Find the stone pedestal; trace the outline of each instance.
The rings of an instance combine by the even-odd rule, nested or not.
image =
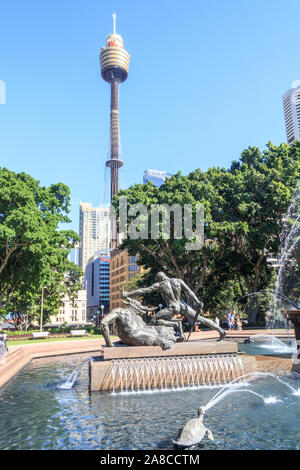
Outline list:
[[[204,342],[195,341],[176,343],[171,349],[163,350],[158,346],[128,346],[115,343],[115,347],[109,347],[103,346],[102,351],[104,361],[105,360],[135,358],[158,357],[181,356],[197,355],[220,354],[236,354],[238,351],[237,343],[226,341],[206,341]]]
[[[185,386],[226,384],[244,375],[259,372],[271,372],[277,374],[287,374],[294,370],[294,360],[265,356],[252,356],[238,353],[237,343],[224,341],[201,342],[193,341],[186,343],[178,343],[171,349],[164,351],[157,347],[136,347],[117,344],[114,348],[102,347],[102,358],[98,361],[89,361],[90,391],[149,391],[153,389],[179,389]]]
[[[180,377],[181,384],[185,386],[190,384],[193,376],[195,378],[196,366],[192,364],[194,358],[209,357],[211,358],[232,356],[237,357],[238,349],[237,343],[224,341],[206,341],[204,342],[194,341],[177,343],[171,348],[167,350],[163,350],[157,346],[129,346],[116,342],[114,347],[102,346],[102,356],[100,361],[90,362],[89,375],[90,373],[90,391],[111,391],[122,388],[123,384],[130,390],[141,387],[146,387],[147,389],[156,388],[159,381],[161,382],[163,376],[163,383],[165,387],[174,386],[176,381],[175,376],[175,370],[176,366],[180,366],[176,361],[181,361],[184,369]],[[210,383],[215,383],[215,381],[225,379],[224,374],[215,374],[211,366],[201,379],[198,375],[197,380],[204,380]],[[232,379],[236,378],[236,374],[232,371],[230,376]],[[126,374],[126,379],[119,374]],[[132,365],[134,372],[129,370]]]
[[[279,358],[275,358],[267,356],[252,356],[243,354],[235,357],[217,355],[213,356],[200,356],[203,361],[215,360],[220,361],[224,358],[228,361],[232,361],[232,366],[237,358],[239,362],[238,367],[233,366],[229,376],[221,365],[213,370],[209,369],[209,374],[200,377],[199,385],[206,385],[225,384],[244,375],[259,372],[270,372],[279,375],[284,375],[296,370],[292,359]],[[111,392],[114,390],[121,391],[120,384],[120,374],[117,373],[117,369],[120,365],[113,365],[111,361],[91,362],[89,371],[90,377],[90,391],[104,391]],[[127,364],[134,361],[136,366],[144,367],[145,385],[142,380],[139,381],[140,391],[146,386],[146,389],[157,388],[157,383],[161,380],[161,376],[158,372],[157,365],[155,370],[157,374],[156,379],[151,374],[150,385],[147,379],[147,368],[153,368],[145,362],[154,360],[150,358],[146,359],[131,359],[125,360]],[[171,356],[164,358],[156,358],[164,372],[163,376],[164,387],[175,390],[179,387],[172,373],[172,362],[173,358]],[[195,386],[189,374],[188,364],[194,361],[188,357],[182,369],[184,375],[180,379],[184,386]],[[131,375],[127,374],[127,390],[137,390],[136,385],[137,381],[136,372]],[[113,377],[112,368],[114,368],[115,377]],[[123,385],[126,383],[123,377]],[[137,368],[136,370],[142,370]],[[182,357],[177,358],[182,359]]]

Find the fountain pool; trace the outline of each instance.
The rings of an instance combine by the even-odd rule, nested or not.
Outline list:
[[[83,355],[36,359],[25,367],[0,390],[0,449],[144,449],[172,449],[172,442],[178,429],[195,416],[199,406],[207,404],[222,387],[204,386],[197,389],[148,393],[116,394],[94,392],[88,393],[88,363],[81,364],[91,354]],[[292,394],[290,389],[270,376],[265,376],[247,382],[247,388],[266,397],[277,397],[267,405],[253,393],[230,393],[206,412],[204,423],[213,431],[215,441],[203,440],[201,445],[206,449],[300,449],[300,397]],[[79,374],[72,389],[59,388],[76,368]],[[285,376],[283,380],[295,389],[300,389],[300,378],[296,375]]]

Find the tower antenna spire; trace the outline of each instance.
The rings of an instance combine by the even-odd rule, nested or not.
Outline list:
[[[117,14],[113,13],[113,34],[116,34],[116,15]]]

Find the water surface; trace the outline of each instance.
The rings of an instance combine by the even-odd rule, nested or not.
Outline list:
[[[58,387],[68,376],[88,355],[35,359],[23,369],[0,390],[0,449],[172,449],[172,441],[180,427],[188,420],[195,417],[197,408],[207,403],[219,389],[210,387],[196,390],[118,395],[96,392],[88,393],[88,363],[83,364],[73,388],[69,390],[63,390]],[[300,449],[300,397],[293,395],[290,389],[270,377],[253,381],[248,385],[252,390],[265,396],[275,396],[282,401],[267,405],[257,397],[246,393],[229,395],[215,406],[207,411],[204,423],[214,433],[215,441],[203,440],[203,449]],[[295,375],[284,379],[295,388],[300,388],[300,379]]]

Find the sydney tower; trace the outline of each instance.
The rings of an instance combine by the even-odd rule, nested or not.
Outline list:
[[[103,79],[111,84],[111,100],[110,123],[110,157],[106,162],[106,166],[110,168],[111,172],[111,202],[114,195],[118,194],[118,173],[119,169],[123,164],[119,157],[119,112],[118,93],[119,83],[123,82],[127,79],[128,73],[130,56],[124,48],[122,36],[117,34],[115,25],[116,15],[113,14],[114,29],[112,34],[109,35],[106,40],[106,46],[101,49],[100,56],[101,74]],[[112,248],[116,247],[117,241],[116,227],[114,226],[112,230],[111,238],[112,242]]]

